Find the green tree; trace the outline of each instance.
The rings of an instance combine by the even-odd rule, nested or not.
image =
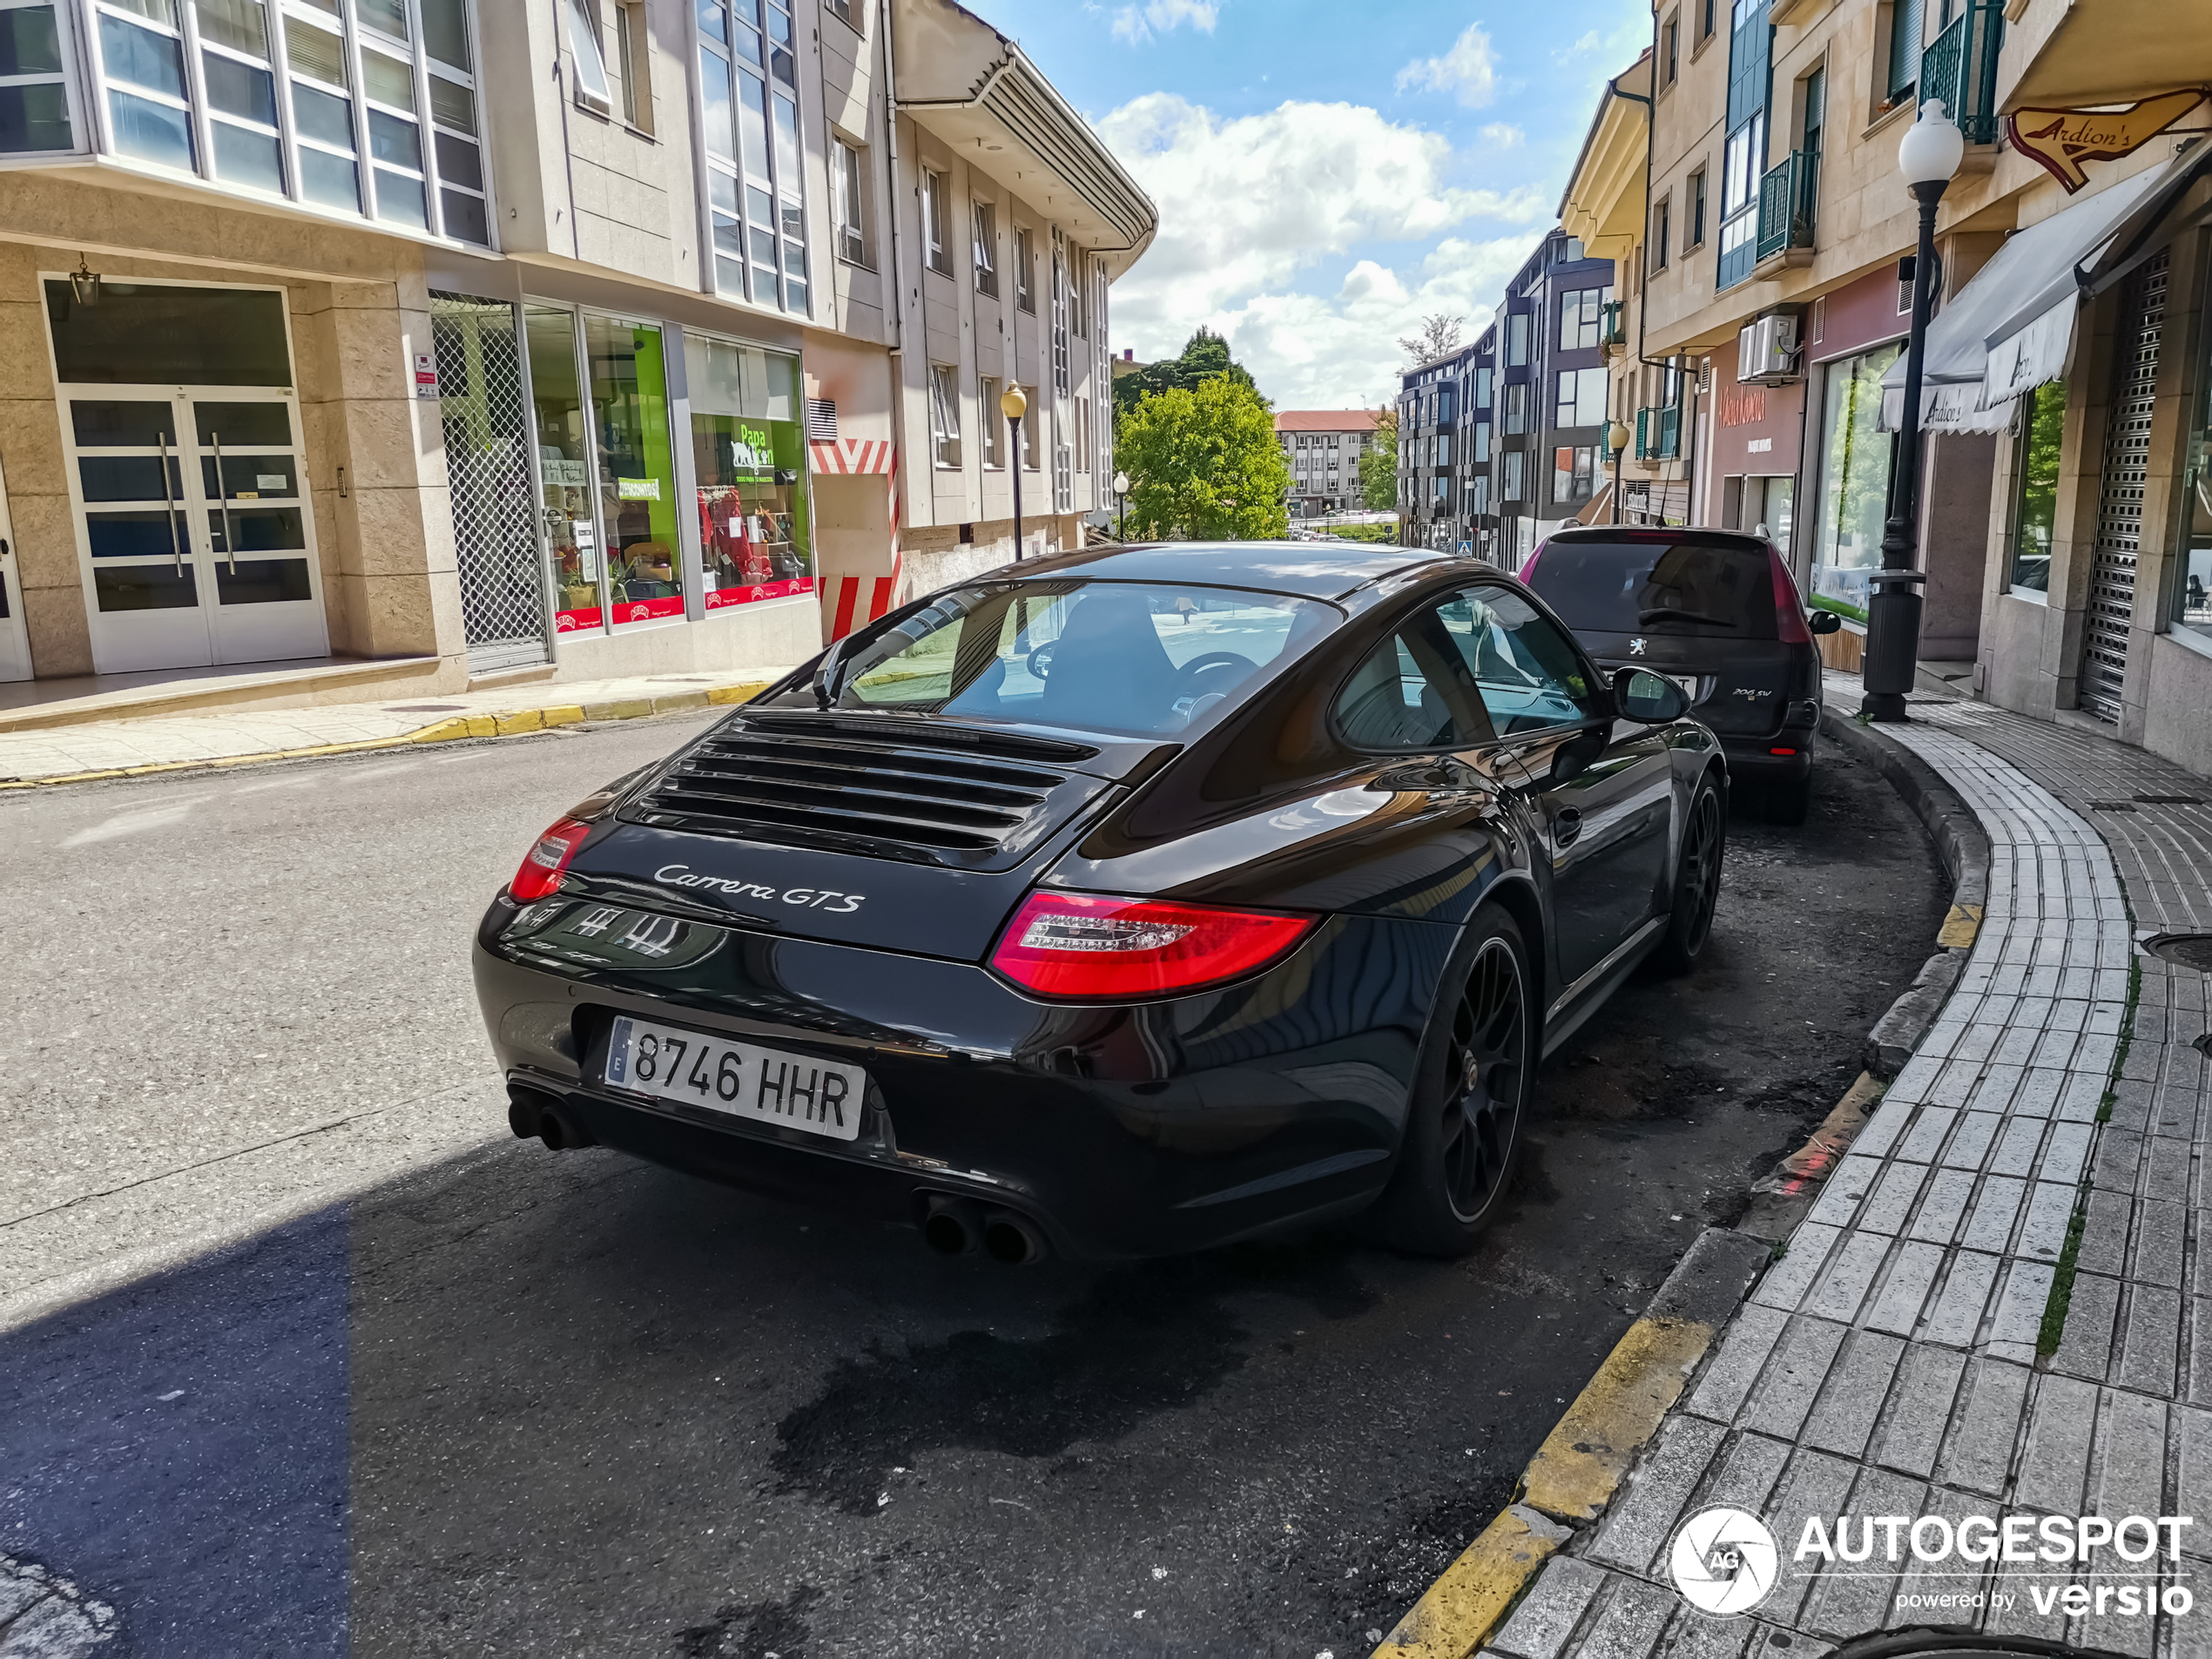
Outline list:
[[[1195,332],[1178,357],[1159,361],[1116,380],[1113,388],[1116,419],[1125,416],[1147,397],[1176,388],[1192,390],[1209,379],[1224,376],[1249,390],[1258,391],[1251,374],[1233,360],[1224,338],[1203,327]]]
[[[1397,507],[1398,419],[1394,408],[1385,407],[1378,411],[1378,422],[1368,448],[1359,457],[1359,472],[1365,506],[1371,511],[1390,511]]]
[[[1128,502],[1130,536],[1137,539],[1270,539],[1288,534],[1289,465],[1276,436],[1271,408],[1250,385],[1219,374],[1203,379],[1195,390],[1174,387],[1145,398],[1118,423],[1116,463],[1132,481]]]

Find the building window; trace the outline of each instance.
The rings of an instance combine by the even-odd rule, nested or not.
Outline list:
[[[1529,388],[1525,383],[1508,384],[1504,389],[1504,431],[1508,435],[1524,435],[1527,429],[1527,402]]]
[[[1033,315],[1036,309],[1035,254],[1033,236],[1029,231],[1017,227],[1014,234],[1015,269],[1015,294],[1018,308]]]
[[[948,277],[954,273],[947,241],[948,232],[948,190],[944,174],[924,169],[921,198],[923,237],[928,269]]]
[[[60,8],[55,3],[11,4],[0,10],[0,152],[22,152],[74,148],[67,101],[67,51],[61,31]]]
[[[1679,16],[1670,16],[1663,24],[1662,34],[1663,66],[1663,85],[1673,85],[1678,78],[1679,61]]]
[[[1612,301],[1613,290],[1608,287],[1570,291],[1561,295],[1559,344],[1562,350],[1595,349],[1601,344],[1602,307]]]
[[[765,0],[765,32],[758,24],[765,11],[748,0],[732,10],[724,0],[697,0],[703,145],[705,149],[716,289],[726,296],[803,315],[811,311],[811,286],[799,149],[792,20],[785,0]]]
[[[987,469],[1002,469],[1004,465],[1004,447],[1001,430],[1005,419],[1000,412],[1001,382],[997,377],[987,377],[979,379],[979,419],[981,422],[981,464]]]
[[[1477,368],[1474,373],[1474,408],[1487,411],[1493,407],[1493,369],[1487,366]]]
[[[977,292],[995,298],[999,292],[996,260],[995,208],[991,203],[977,201],[973,204],[973,259]]]
[[[1603,367],[1558,372],[1555,426],[1562,428],[1599,426],[1606,422],[1608,374]]]
[[[1486,420],[1476,423],[1472,427],[1471,440],[1473,448],[1471,460],[1477,464],[1487,464],[1491,455],[1491,423]]]
[[[2212,338],[2201,331],[2197,383],[2191,412],[2183,418],[2189,464],[2180,480],[2183,509],[2178,548],[2172,615],[2175,623],[2200,635],[2212,634]],[[2051,440],[2051,454],[2057,454],[2057,440]]]
[[[1888,10],[1891,31],[1885,89],[1890,105],[1902,103],[1915,92],[1919,72],[1924,29],[1924,0],[1894,0]]]
[[[1649,270],[1656,273],[1666,269],[1670,261],[1671,197],[1662,197],[1654,211],[1649,244]]]
[[[1716,29],[1716,0],[1699,0],[1700,30],[1699,37],[1701,41],[1710,38]]]
[[[930,368],[930,415],[934,461],[939,468],[955,469],[961,465],[960,406],[956,367],[934,364]]]
[[[2040,386],[2019,400],[2020,431],[2015,460],[2016,499],[2010,583],[2013,591],[2047,595],[2066,399],[2063,382]],[[2184,578],[2198,583],[2193,603],[2201,616],[2207,607],[2202,578],[2192,574]],[[2202,504],[2195,504],[2195,516],[2199,521],[2208,516]]]
[[[851,0],[824,0],[826,10],[848,27],[859,31],[859,27],[851,6]],[[1706,0],[1709,6],[1711,0]]]
[[[1593,491],[1595,461],[1595,446],[1560,447],[1554,450],[1554,471],[1553,501],[1557,504],[1570,505],[1588,500]]]
[[[1770,23],[1768,0],[1734,0],[1725,130],[1717,284],[1723,289],[1748,278],[1756,261],[1760,191],[1768,146],[1768,116],[1773,29]]]
[[[1703,246],[1705,241],[1707,199],[1707,170],[1702,166],[1689,176],[1687,205],[1689,214],[1684,243],[1685,249]]]
[[[865,266],[867,262],[861,206],[866,199],[865,177],[860,148],[840,138],[832,139],[831,179],[840,257],[846,262]]]
[[[1507,331],[1507,367],[1525,367],[1527,361],[1530,330],[1530,317],[1527,312],[1514,312],[1508,315]]]
[[[1502,502],[1519,502],[1525,499],[1525,451],[1511,450],[1503,454],[1501,484],[1501,498]]]
[[[578,104],[604,114],[613,111],[614,97],[607,71],[600,24],[591,0],[568,0],[567,15],[570,29],[570,49],[574,69],[574,93]]]
[[[616,43],[617,102],[627,125],[648,134],[653,131],[653,112],[650,74],[650,37],[647,31],[645,9],[642,0],[613,0]]]

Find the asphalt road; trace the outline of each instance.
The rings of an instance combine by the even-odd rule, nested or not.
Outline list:
[[[1345,1655],[1364,1652],[1498,1507],[1532,1449],[1700,1228],[1739,1214],[1749,1182],[1797,1143],[1854,1077],[1862,1034],[1929,951],[1946,903],[1932,849],[1890,787],[1824,742],[1811,820],[1798,831],[1737,819],[1713,946],[1692,979],[1636,981],[1549,1068],[1515,1209],[1465,1263],[1413,1261],[1334,1234],[1154,1264],[1014,1268],[928,1256],[912,1232],[779,1205],[592,1150],[556,1156],[509,1138],[468,984],[466,940],[482,899],[570,799],[678,741],[696,722],[674,720],[412,754],[0,799],[10,888],[1,1026],[0,1554],[44,1562],[120,1612],[128,1650],[145,1656],[525,1654],[533,1656]],[[6,1318],[10,1284],[94,1287],[64,1307]]]

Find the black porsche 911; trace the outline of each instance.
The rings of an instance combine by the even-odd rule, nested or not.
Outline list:
[[[1722,870],[1727,762],[1675,683],[1637,669],[1603,679],[1568,631],[1517,581],[1488,567],[1405,550],[1244,543],[1094,549],[1009,567],[900,610],[853,635],[671,756],[588,799],[545,832],[480,923],[475,977],[519,1134],[558,1148],[598,1143],[725,1182],[915,1223],[935,1248],[1022,1259],[1166,1254],[1358,1214],[1403,1247],[1447,1255],[1467,1248],[1501,1203],[1540,1062],[1648,955],[1686,970],[1707,941]]]

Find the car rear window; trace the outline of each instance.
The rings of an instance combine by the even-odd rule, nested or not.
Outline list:
[[[1055,578],[948,590],[901,624],[860,646],[838,672],[835,701],[838,707],[1021,721],[1138,736],[1175,734],[1244,699],[1269,677],[1263,670],[1295,657],[1342,614],[1323,602],[1255,591]]]
[[[1621,542],[1554,539],[1543,547],[1529,583],[1576,633],[1675,634],[1771,641],[1777,637],[1772,569],[1766,548],[1737,541]]]

